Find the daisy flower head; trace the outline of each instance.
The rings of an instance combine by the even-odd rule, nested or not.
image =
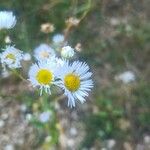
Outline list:
[[[13,12],[9,11],[0,11],[0,29],[10,29],[14,27],[16,23],[16,18],[13,14]]]
[[[52,40],[54,43],[55,44],[62,44],[63,43],[65,38],[64,39],[64,35],[60,34],[57,34],[53,36]]]
[[[66,46],[62,48],[61,52],[61,56],[66,59],[72,58],[75,54],[74,49],[73,48],[69,46]]]
[[[52,116],[52,112],[48,111],[44,112],[39,115],[39,118],[40,122],[45,123],[49,121],[51,116]]]
[[[39,61],[39,62],[32,65],[29,70],[28,77],[29,75],[29,80],[33,86],[34,87],[39,87],[40,89],[40,94],[41,96],[44,88],[45,92],[51,94],[50,88],[52,84],[55,84],[55,72],[56,68],[54,64],[53,66],[53,61],[52,63],[45,61]]]
[[[21,66],[21,62],[23,54],[22,51],[21,51],[17,49],[13,46],[6,46],[6,50],[5,48],[4,50],[0,55],[1,62],[4,67],[6,65],[10,68],[14,68],[12,69],[16,68],[20,68]]]
[[[31,56],[30,53],[25,53],[23,56],[23,60],[26,61],[30,61],[31,60]]]
[[[49,45],[45,44],[40,44],[39,46],[34,49],[34,55],[36,59],[40,61],[49,59],[50,58],[54,56],[55,56],[55,52],[54,51]]]
[[[86,102],[85,97],[88,96],[88,92],[92,90],[91,89],[93,86],[93,82],[91,78],[92,73],[89,70],[89,66],[85,63],[77,61],[76,61],[71,64],[70,65],[68,61],[65,61],[64,65],[60,68],[58,73],[57,74],[58,78],[60,78],[61,79],[58,84],[64,91],[64,93],[68,98],[68,106],[73,107],[75,107],[75,102],[78,100],[82,103]]]

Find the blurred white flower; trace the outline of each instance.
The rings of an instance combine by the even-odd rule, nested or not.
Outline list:
[[[145,135],[144,137],[144,141],[146,144],[150,144],[150,136],[149,135]]]
[[[71,127],[73,128],[70,128],[70,135],[75,136],[77,135],[77,129],[75,127]]]
[[[9,144],[5,146],[4,149],[5,150],[15,150],[13,145]]]
[[[2,65],[6,65],[10,68],[20,68],[21,66],[22,55],[22,51],[21,51],[17,49],[13,46],[7,46],[5,50],[4,48],[4,50],[0,55],[0,57]]]
[[[61,56],[64,58],[68,58],[68,59],[73,57],[75,53],[73,48],[70,47],[70,46],[66,46],[62,48],[61,52]]]
[[[4,121],[0,119],[0,128],[2,128],[5,124],[5,122]]]
[[[12,41],[10,37],[11,36],[6,36],[5,38],[5,42],[6,44],[10,44]]]
[[[31,56],[30,53],[25,53],[23,56],[23,60],[26,61],[30,61],[31,60]]]
[[[7,120],[9,116],[8,115],[7,113],[3,113],[2,115],[1,113],[1,119],[6,120]]]
[[[39,115],[39,118],[40,122],[45,123],[49,121],[51,114],[51,112],[47,111],[48,112],[44,112]]]
[[[40,28],[41,32],[42,32],[47,34],[53,32],[55,29],[54,25],[50,23],[45,23],[41,25],[41,30]]]
[[[51,136],[47,136],[45,139],[45,142],[49,142],[53,139],[52,138]]]
[[[20,107],[20,109],[22,112],[26,112],[27,108],[28,107],[24,104],[23,103]]]
[[[127,71],[122,73],[121,74],[116,76],[115,78],[116,80],[120,80],[124,83],[130,83],[130,82],[135,80],[135,74],[131,71]]]
[[[114,139],[111,139],[107,141],[107,146],[110,150],[111,149],[115,146],[116,142]]]
[[[49,45],[45,44],[40,44],[39,46],[34,49],[34,55],[37,60],[39,60],[39,61],[48,59],[54,56],[55,56],[55,52],[54,51]]]
[[[13,14],[13,12],[9,11],[0,11],[0,29],[10,29],[14,27],[16,23],[16,18]]]
[[[5,78],[9,77],[10,75],[9,71],[7,69],[3,69],[2,73],[2,77]]]
[[[71,148],[75,146],[75,140],[70,138],[68,140],[67,138],[67,143],[68,147],[72,147]]]
[[[79,52],[83,51],[82,50],[82,46],[81,43],[77,43],[75,47],[75,50]]]
[[[26,113],[26,119],[27,121],[31,121],[32,117],[32,114],[28,113],[27,115]]]
[[[120,20],[117,18],[112,17],[110,20],[110,24],[113,26],[116,26],[120,24]]]
[[[80,20],[74,17],[71,17],[67,19],[66,22],[67,25],[75,26],[79,26],[78,25],[80,21]]]
[[[55,44],[60,44],[64,42],[64,35],[60,34],[57,34],[53,36],[52,40],[54,43]]]

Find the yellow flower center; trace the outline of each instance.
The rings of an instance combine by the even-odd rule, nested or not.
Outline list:
[[[16,58],[14,54],[9,53],[6,57],[8,59],[10,59],[14,61],[16,60]]]
[[[44,69],[40,69],[42,70],[39,70],[36,76],[37,81],[41,84],[42,84],[46,85],[51,83],[53,79],[53,75],[51,71]]]
[[[72,92],[73,92],[79,89],[80,85],[80,80],[79,76],[76,75],[72,73],[70,73],[66,75],[64,79],[64,83],[67,89],[71,91]]]
[[[47,58],[49,57],[49,53],[46,51],[42,51],[41,54],[42,57]]]

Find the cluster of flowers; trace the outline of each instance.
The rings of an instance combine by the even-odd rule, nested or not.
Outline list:
[[[75,51],[72,47],[68,46],[66,42],[64,42],[64,36],[60,34],[58,34],[53,37],[53,46],[49,46],[48,44],[39,44],[41,45],[34,49],[35,64],[34,62],[29,69],[29,71],[28,76],[29,76],[28,80],[33,86],[34,87],[39,87],[41,96],[44,90],[47,93],[51,94],[51,85],[55,85],[59,87],[64,91],[64,95],[69,98],[68,99],[68,106],[73,107],[75,107],[75,103],[78,99],[81,103],[85,102],[85,97],[88,96],[88,92],[92,89],[93,85],[93,82],[91,78],[92,73],[89,71],[89,67],[86,63],[78,61],[72,61],[71,58],[75,55]],[[13,46],[11,45],[7,45],[6,47],[0,55],[0,60],[3,67],[4,68],[16,69],[21,67],[21,62],[24,57],[24,53]],[[16,17],[12,14],[14,13],[10,12],[2,11],[4,12],[0,12],[0,30],[5,28],[9,29],[14,27],[16,23]],[[57,57],[58,51],[59,51],[61,57]]]

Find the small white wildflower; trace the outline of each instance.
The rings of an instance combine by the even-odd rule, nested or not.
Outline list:
[[[29,80],[33,86],[34,87],[39,87],[40,89],[40,95],[42,95],[42,92],[44,88],[45,92],[51,94],[50,88],[52,84],[56,84],[55,83],[54,79],[55,77],[56,64],[52,61],[41,61],[36,64],[34,64],[30,67],[29,72]]]
[[[5,120],[9,119],[7,118],[9,117],[7,113],[3,113],[1,116],[1,119]]]
[[[82,50],[82,46],[81,43],[77,43],[75,47],[75,50],[79,52],[83,51]]]
[[[145,135],[144,137],[144,141],[146,144],[150,144],[150,136],[149,135]]]
[[[0,11],[0,30],[3,29],[10,29],[14,27],[16,23],[16,18],[13,14],[13,12],[9,11]]]
[[[4,48],[4,50],[0,55],[0,57],[2,65],[6,65],[10,68],[19,68],[21,67],[22,53],[21,51],[17,49],[13,46],[7,46],[5,50]]]
[[[115,146],[116,142],[114,139],[111,139],[107,141],[107,146],[110,150],[111,149]]]
[[[49,121],[51,114],[51,112],[47,111],[48,112],[44,112],[39,115],[39,118],[40,122],[45,123]]]
[[[30,53],[25,53],[23,56],[23,60],[26,61],[30,61],[31,60],[31,56]]]
[[[5,43],[10,44],[12,41],[10,37],[11,36],[6,36],[5,39]]]
[[[124,83],[130,83],[130,82],[135,80],[135,74],[131,71],[128,71],[124,72],[114,78],[117,80],[120,80]]]
[[[110,24],[113,26],[116,26],[120,24],[120,20],[117,18],[112,17],[110,20]]]
[[[73,126],[70,130],[70,135],[75,136],[77,135],[77,129],[74,127]]]
[[[42,32],[47,34],[53,32],[55,29],[54,25],[50,23],[45,23],[41,25],[41,30],[40,28],[41,32]]]
[[[45,139],[45,142],[49,142],[53,139],[52,138],[51,136],[47,136]]]
[[[89,68],[87,64],[77,61],[73,62],[73,64],[68,64],[70,63],[66,61],[62,67],[61,66],[57,74],[57,77],[61,79],[61,81],[59,81],[58,86],[59,86],[64,90],[64,94],[68,97],[68,106],[73,107],[75,107],[75,103],[77,99],[78,100],[82,103],[86,102],[85,97],[89,95],[88,93],[91,89],[93,86],[93,81],[90,79],[92,74],[93,73],[89,72]]]
[[[15,150],[13,145],[9,144],[5,146],[4,149],[5,150]]]
[[[4,127],[5,123],[4,121],[0,119],[0,128]]]
[[[69,46],[66,46],[62,48],[61,55],[63,58],[68,58],[68,59],[73,57],[75,53],[74,50],[74,49]]]
[[[72,147],[71,148],[75,146],[75,140],[70,138],[68,140],[67,138],[67,143],[68,147]]]
[[[27,115],[26,113],[26,119],[27,121],[31,121],[32,117],[32,114],[28,113]]]
[[[55,52],[54,51],[49,45],[45,44],[40,44],[39,46],[34,49],[34,55],[37,60],[41,61],[42,60],[46,60],[54,56],[55,56]]]
[[[70,18],[66,20],[66,24],[73,26],[78,26],[78,25],[80,22],[80,20],[74,17],[70,17]]]
[[[57,34],[53,36],[52,40],[54,43],[55,44],[60,44],[64,42],[64,35],[60,34]]]
[[[24,104],[23,103],[20,107],[20,109],[22,112],[26,112],[27,108],[28,107]]]
[[[125,26],[126,33],[127,32],[129,33],[132,32],[132,26],[128,24]]]
[[[2,77],[5,78],[9,77],[10,75],[9,71],[7,69],[3,69],[2,73]]]

